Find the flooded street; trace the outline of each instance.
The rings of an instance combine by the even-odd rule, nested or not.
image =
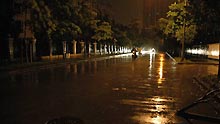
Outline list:
[[[78,63],[68,63],[65,65],[61,65],[44,69],[37,69],[22,71],[16,71],[10,72],[6,75],[1,77],[0,89],[2,95],[0,107],[1,107],[1,117],[3,117],[4,124],[44,124],[45,122],[54,118],[67,116],[80,118],[86,124],[187,124],[187,121],[175,115],[176,111],[190,103],[202,95],[198,86],[193,81],[193,77],[202,75],[217,74],[218,67],[213,65],[204,65],[198,64],[182,65],[176,64],[164,54],[151,54],[136,58],[138,59],[132,61],[131,56],[124,56],[114,57],[107,59],[102,59],[90,60]],[[198,112],[208,112],[209,108],[204,107],[203,109],[198,109],[192,110]],[[201,122],[192,121],[192,123],[201,124]]]

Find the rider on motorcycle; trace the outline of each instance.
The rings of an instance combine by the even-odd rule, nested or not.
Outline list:
[[[130,51],[132,52],[132,57],[135,58],[137,57],[136,51],[137,52],[136,48],[134,48]]]

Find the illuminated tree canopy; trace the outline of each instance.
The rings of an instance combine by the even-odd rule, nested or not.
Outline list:
[[[167,19],[163,18],[160,19],[160,26],[166,36],[170,36],[174,37],[179,41],[183,41],[185,37],[185,42],[189,42],[193,41],[194,38],[197,32],[196,31],[197,27],[195,23],[194,24],[194,19],[191,14],[186,8],[184,2],[180,2],[182,3],[175,3],[170,5],[169,7],[170,11],[168,12],[167,13]]]

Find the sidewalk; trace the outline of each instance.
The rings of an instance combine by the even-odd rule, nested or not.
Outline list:
[[[0,73],[10,71],[23,69],[32,68],[39,68],[37,67],[41,68],[45,67],[52,66],[65,63],[68,62],[76,62],[78,61],[83,60],[85,59],[81,59],[77,58],[78,59],[71,59],[55,60],[47,60],[37,61],[30,63],[25,63],[21,64],[21,63],[10,64],[2,66],[0,66]]]
[[[175,58],[176,63],[179,64],[198,64],[213,65],[218,65],[219,64],[218,60],[206,59],[194,59],[196,58],[192,59],[184,59],[184,61],[180,61],[180,58]]]
[[[184,59],[182,62],[180,57],[173,57],[168,53],[166,51],[166,55],[176,63],[179,64],[204,64],[208,65],[206,64],[211,65],[217,65],[220,63],[218,62],[220,61],[211,59],[205,58],[201,58],[203,59],[198,58]]]

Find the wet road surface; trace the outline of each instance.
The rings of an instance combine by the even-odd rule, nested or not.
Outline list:
[[[213,74],[217,74],[217,66],[211,65],[200,65],[196,64],[188,65],[180,65],[176,64],[164,54],[150,54],[132,61],[131,56],[122,56],[114,58],[104,59],[100,59],[78,63],[70,63],[51,68],[43,69],[36,69],[27,71],[15,71],[11,72],[6,76],[1,76],[0,91],[1,89],[1,117],[5,124],[43,124],[47,121],[54,118],[68,116],[80,118],[86,124],[188,124],[185,120],[175,115],[176,111],[190,103],[202,95],[199,88],[193,81],[193,76]],[[205,105],[192,110],[193,112],[210,114],[210,108]],[[191,122],[197,124],[202,124],[202,122],[193,121]]]

